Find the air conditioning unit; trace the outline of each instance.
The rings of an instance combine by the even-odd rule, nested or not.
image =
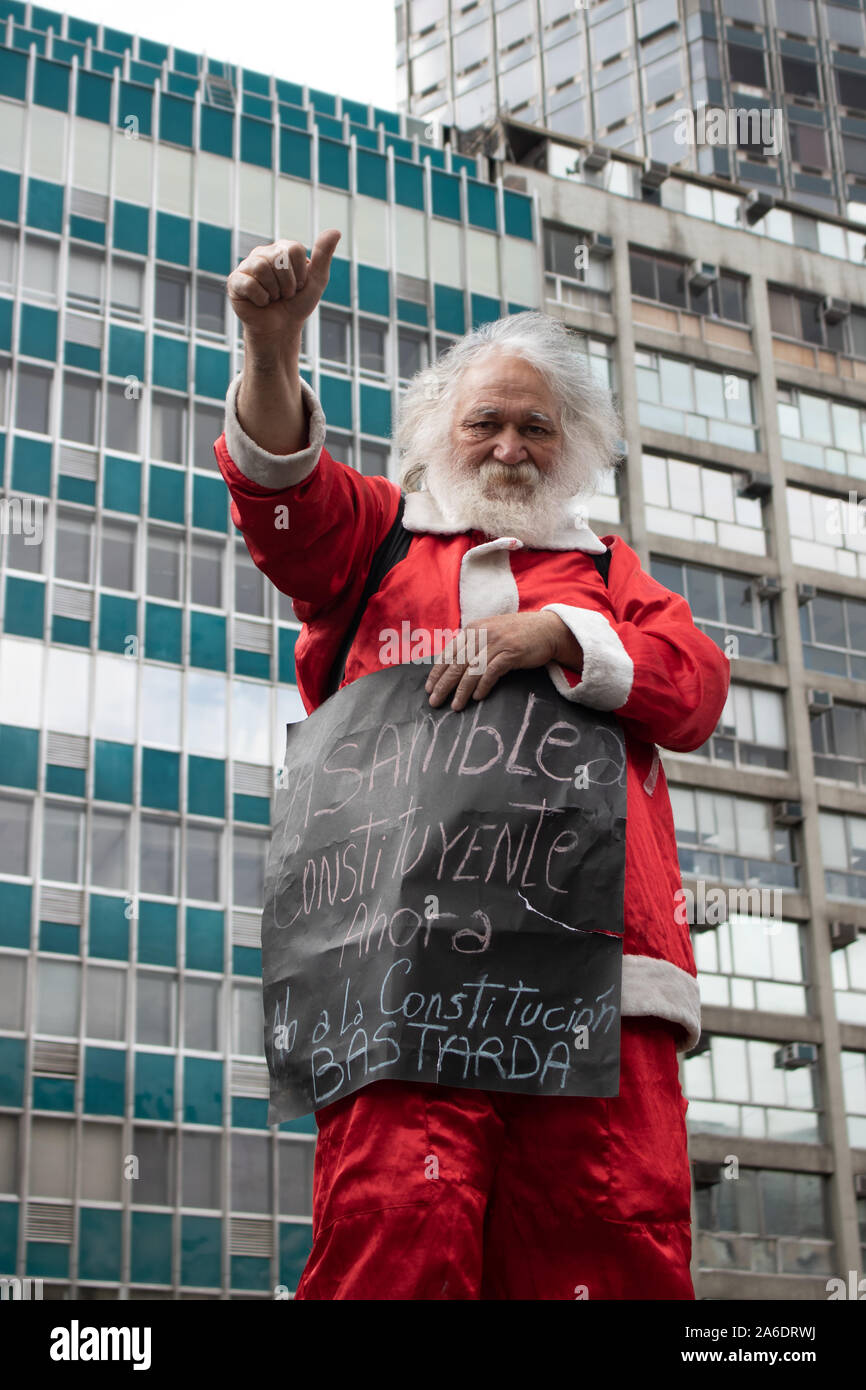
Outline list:
[[[818,1052],[816,1045],[808,1043],[788,1043],[776,1051],[774,1055],[774,1066],[778,1069],[792,1070],[812,1065],[817,1062]]]
[[[690,263],[688,271],[689,284],[693,289],[702,290],[717,282],[719,277],[719,271],[718,266],[711,263],[698,260],[694,260]]]
[[[866,1173],[859,1174],[855,1174],[854,1180],[855,1186],[855,1195],[858,1197],[866,1197]]]
[[[850,315],[851,307],[848,301],[830,296],[826,296],[822,299],[819,312],[822,319],[828,323],[838,323]]]
[[[772,481],[769,473],[747,471],[743,476],[743,480],[737,488],[737,495],[744,498],[763,500],[771,495],[772,487]]]
[[[589,246],[596,256],[601,257],[605,257],[613,255],[614,247],[613,236],[597,232],[590,232],[586,240]]]
[[[858,927],[856,923],[834,920],[829,922],[829,931],[832,950],[843,949],[855,942],[858,937]]]
[[[754,225],[775,207],[775,198],[770,194],[762,190],[752,189],[746,197],[742,205],[744,219],[750,226]]]
[[[808,708],[810,715],[815,715],[820,714],[832,708],[834,704],[834,698],[831,692],[813,689],[809,689],[807,698]]]
[[[721,1181],[722,1175],[721,1164],[710,1160],[693,1160],[691,1165],[695,1189],[705,1188],[716,1185]]]
[[[802,823],[803,819],[802,802],[793,800],[777,801],[773,807],[773,820],[776,825],[793,826]]]
[[[640,181],[643,188],[658,189],[670,174],[669,164],[646,157],[643,162],[641,170]]]
[[[749,586],[751,594],[760,598],[777,598],[781,592],[781,582],[776,576],[756,576]]]
[[[605,168],[610,159],[610,152],[602,146],[593,145],[582,151],[579,157],[581,171],[597,172]]]
[[[807,603],[812,601],[816,596],[816,586],[808,583],[798,583],[796,591],[798,605],[802,606]]]

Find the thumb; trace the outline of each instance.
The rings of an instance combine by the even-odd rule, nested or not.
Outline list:
[[[312,248],[307,280],[312,280],[315,284],[324,286],[327,282],[332,258],[342,234],[338,229],[330,228],[320,233]]]

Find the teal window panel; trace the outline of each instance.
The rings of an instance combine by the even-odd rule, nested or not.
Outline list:
[[[174,1118],[174,1079],[175,1055],[137,1052],[135,1059],[134,1112],[136,1118],[154,1120],[170,1120]]]
[[[281,126],[290,126],[304,131],[308,130],[308,109],[290,104],[278,103],[279,119]]]
[[[30,884],[24,884],[0,881],[0,945],[15,948],[28,949],[30,944],[30,928],[32,901],[32,888]]]
[[[56,361],[57,349],[58,316],[57,311],[25,303],[21,303],[20,310],[19,349],[22,354]]]
[[[35,790],[38,782],[39,730],[9,725],[0,725],[0,781],[3,785],[27,788]]]
[[[98,24],[68,16],[67,22],[69,38],[83,45],[89,37],[94,44],[98,44],[99,38]]]
[[[97,245],[105,245],[107,232],[106,224],[98,220],[81,216],[77,214],[70,214],[69,233],[71,237],[82,239]]]
[[[261,949],[241,946],[232,946],[232,970],[234,974],[249,977],[260,977],[262,972]]]
[[[65,955],[80,955],[80,928],[75,925],[45,921],[40,921],[38,939],[40,950]]]
[[[270,658],[268,654],[248,651],[238,648],[234,654],[234,664],[236,676],[246,676],[266,680],[270,680]]]
[[[358,291],[359,307],[362,311],[375,313],[386,317],[389,313],[389,295],[390,283],[388,271],[362,264],[358,268]]]
[[[322,374],[320,378],[320,399],[325,416],[331,426],[338,429],[352,429],[352,385],[350,379],[333,377]]]
[[[303,1225],[296,1223],[280,1222],[279,1227],[279,1282],[291,1290],[295,1290],[299,1282],[312,1248],[312,1227],[307,1224]]]
[[[67,65],[52,61],[39,56],[36,61],[36,67],[34,87],[34,103],[60,111],[67,112],[69,107],[69,89],[70,69]]]
[[[223,1125],[223,1066],[220,1060],[185,1056],[184,1061],[184,1097],[183,1116],[185,1122],[215,1125]]]
[[[138,635],[137,601],[103,592],[100,596],[99,614],[98,649],[126,654],[130,651],[129,639]]]
[[[144,747],[142,751],[142,788],[141,792],[142,804],[148,807],[170,810],[179,810],[179,789],[180,755],[173,751]]]
[[[226,768],[224,760],[194,755],[190,755],[188,761],[188,813],[223,818],[225,813],[225,780]]]
[[[523,312],[533,307],[509,301],[508,304],[508,314],[515,314]]]
[[[396,302],[396,315],[398,320],[426,327],[428,323],[428,314],[426,305],[398,298]]]
[[[335,257],[331,261],[329,281],[323,294],[323,299],[329,302],[349,307],[351,304],[350,263],[347,259]]]
[[[12,299],[0,298],[0,349],[10,350],[12,343],[12,326],[13,304]]]
[[[194,75],[198,75],[200,59],[198,54],[190,51],[177,48],[173,49],[174,66],[176,71]]]
[[[201,109],[200,136],[200,148],[205,151],[226,157],[231,159],[233,144],[233,114],[203,102]]]
[[[105,124],[110,124],[111,82],[106,77],[84,70],[80,66],[79,71],[76,98],[76,116],[98,121]]]
[[[58,498],[63,500],[95,507],[96,497],[96,483],[90,480],[75,478],[60,474],[58,478]]]
[[[90,894],[88,956],[114,960],[129,960],[129,919],[126,914],[132,911],[131,899],[98,894]]]
[[[26,96],[28,60],[26,54],[4,48],[0,50],[0,94],[24,101]]]
[[[281,125],[279,139],[280,173],[307,180],[311,179],[311,136],[305,132]]]
[[[504,201],[505,229],[506,234],[529,240],[534,240],[533,226],[532,199],[511,190],[504,190]]]
[[[413,150],[411,141],[402,138],[396,135],[388,135],[385,140],[386,149],[389,148],[393,149],[395,157],[409,160],[413,159]],[[430,151],[431,154],[435,154],[435,151]]]
[[[15,1269],[17,1262],[18,1210],[19,1204],[13,1201],[0,1201],[0,1267],[9,1270]]]
[[[432,173],[432,199],[434,215],[440,216],[459,221],[461,216],[460,201],[460,181],[458,176],[435,170]]]
[[[41,1077],[34,1077],[32,1102],[34,1109],[62,1112],[73,1112],[75,1107],[75,1083],[72,1079]]]
[[[387,162],[385,156],[359,147],[357,151],[357,192],[383,200],[387,200]]]
[[[355,136],[359,149],[369,149],[374,151],[378,151],[378,135],[376,131],[358,124],[350,123],[350,134]]]
[[[462,290],[439,284],[434,284],[434,307],[436,327],[450,333],[463,334],[465,330],[464,296]]]
[[[151,465],[149,477],[148,510],[149,517],[183,524],[185,509],[185,475],[182,469]]]
[[[157,210],[156,217],[156,255],[159,259],[186,266],[190,266],[191,232],[191,221],[185,217]]]
[[[116,70],[120,71],[123,65],[122,60],[119,56],[110,55],[105,53],[100,49],[93,47],[91,54],[91,63],[92,67],[100,72],[111,74]]]
[[[182,608],[148,602],[145,606],[145,638],[144,651],[147,659],[181,664],[182,659],[182,626],[183,612]]]
[[[226,671],[226,620],[224,616],[193,611],[190,614],[190,664],[195,667],[222,671]]]
[[[257,93],[264,96],[268,95],[270,91],[270,77],[266,74],[245,67],[242,71],[242,87],[244,92]]]
[[[197,225],[198,240],[197,245],[197,260],[199,269],[227,276],[232,271],[231,243],[231,233],[230,229],[199,221]]]
[[[248,93],[243,93],[243,115],[258,118],[263,122],[272,120],[272,104],[270,99],[261,97]],[[244,139],[244,133],[242,128],[242,143]],[[260,162],[255,159],[249,162]]]
[[[234,1096],[232,1100],[232,1126],[236,1128],[255,1129],[268,1129],[268,1100]]]
[[[424,210],[424,181],[423,170],[417,165],[407,160],[395,159],[395,202],[401,205],[420,210]]]
[[[31,177],[28,181],[26,221],[28,226],[47,230],[58,233],[62,232],[63,216],[63,189],[62,185]]]
[[[356,122],[367,126],[369,122],[369,110],[366,104],[343,97],[341,105],[341,111],[344,116],[348,115],[351,122]]]
[[[270,825],[270,802],[268,798],[236,793],[234,797],[233,811],[235,820],[265,825]]]
[[[177,961],[177,904],[139,899],[138,957],[143,963],[175,967]]]
[[[278,679],[280,683],[297,684],[295,661],[295,647],[299,634],[297,630],[280,627],[278,631]]]
[[[221,1284],[222,1221],[218,1218],[182,1214],[181,1219],[181,1285],[218,1288]]]
[[[5,481],[6,469],[5,465],[6,455],[6,437],[5,432],[0,431],[0,486],[5,486]]]
[[[25,1039],[19,1039],[0,1037],[0,1105],[20,1108],[23,1104],[23,1092],[25,1057]]]
[[[391,428],[391,395],[390,391],[362,383],[360,387],[360,399],[361,429],[363,433],[378,435],[386,438],[390,436]]]
[[[480,183],[476,180],[470,178],[467,182],[467,205],[468,221],[473,225],[496,232],[497,226],[496,189],[490,185]]]
[[[142,85],[121,81],[118,108],[118,127],[135,130],[142,136],[151,136],[153,132],[152,120],[153,92]]]
[[[5,633],[12,635],[27,636],[42,639],[44,634],[44,613],[45,587],[44,583],[7,576],[6,585],[5,624]]]
[[[101,368],[101,352],[99,348],[66,341],[64,345],[64,364],[68,366],[79,367],[89,371],[100,372]]]
[[[282,1123],[277,1127],[282,1132],[291,1132],[315,1135],[317,1132],[317,1127],[314,1113],[310,1113]]]
[[[222,972],[224,957],[224,914],[219,910],[188,906],[186,910],[186,932],[185,936],[186,968]],[[0,905],[3,901],[2,888],[0,884]]]
[[[95,799],[131,805],[133,798],[133,783],[134,747],[125,743],[96,739],[94,745],[94,783],[93,794]]]
[[[301,85],[287,80],[278,78],[276,81],[276,91],[279,100],[297,105],[301,105],[303,101],[303,89]]]
[[[98,1280],[119,1281],[121,1277],[122,1230],[122,1212],[118,1210],[98,1208],[80,1207],[79,1247],[79,1278],[83,1280]]]
[[[149,208],[123,201],[117,200],[114,203],[114,244],[115,248],[147,255],[149,247]]]
[[[195,350],[195,393],[223,401],[226,394],[231,377],[229,353],[223,349],[197,344]]]
[[[231,1277],[231,1285],[232,1289],[262,1292],[268,1292],[270,1288],[270,1261],[262,1257],[232,1255],[230,1259]]]
[[[133,35],[128,32],[106,27],[103,31],[103,47],[107,50],[123,54],[127,49],[131,50],[133,45]]]
[[[13,442],[12,488],[22,492],[44,496],[50,496],[51,486],[51,444],[47,441],[16,435]]]
[[[175,94],[187,97],[194,100],[198,90],[198,84],[197,80],[169,71],[166,90]]]
[[[125,1085],[126,1055],[125,1050],[89,1046],[85,1047],[84,1112],[91,1114],[124,1115]]]
[[[266,121],[250,115],[241,115],[240,157],[243,162],[266,168],[271,168],[273,157],[273,126],[269,119]]]
[[[139,56],[141,61],[161,66],[169,54],[168,45],[139,37]]]
[[[334,94],[330,92],[326,92],[320,89],[309,88],[309,100],[314,110],[323,114],[331,116],[336,116],[336,98]]]
[[[451,165],[452,171],[458,173],[464,168],[471,177],[476,176],[476,160],[466,156],[457,155],[452,153]],[[433,156],[439,156],[444,160],[444,152],[440,150],[435,150],[428,152]],[[438,163],[435,159],[432,161]]]
[[[191,148],[193,141],[193,125],[194,103],[186,98],[163,92],[160,99],[160,140]]]
[[[0,170],[0,218],[17,223],[19,219],[19,208],[21,184],[20,175],[6,170]],[[0,48],[0,61],[7,55]]]
[[[188,340],[169,338],[159,335],[153,335],[153,383],[157,386],[163,386],[183,391],[188,389]]]
[[[399,115],[392,111],[377,107],[374,107],[373,114],[373,124],[377,125],[381,124],[385,126],[385,130],[393,134],[399,134],[400,126]]]
[[[168,1213],[141,1212],[133,1210],[131,1224],[131,1280],[138,1284],[170,1284],[172,1260],[172,1215]]]
[[[107,455],[105,459],[103,489],[103,506],[108,509],[136,515],[140,515],[141,501],[141,464],[134,460]]]
[[[26,1274],[30,1277],[65,1279],[69,1277],[70,1265],[70,1246],[66,1244],[29,1240],[26,1245]]]
[[[320,183],[349,191],[349,148],[344,142],[320,137],[319,144],[318,174]]]
[[[472,327],[474,328],[497,319],[501,316],[500,301],[491,297],[477,294],[471,294]]]
[[[140,380],[144,380],[145,366],[145,334],[138,330],[111,324],[109,330],[108,373],[112,376],[119,377],[134,376]]]
[[[84,620],[76,620],[55,615],[52,619],[51,636],[51,641],[62,644],[78,646],[84,648],[89,648],[91,644],[91,622]],[[51,788],[56,791],[60,788]]]
[[[46,790],[51,793],[84,797],[86,793],[86,773],[84,769],[70,768],[52,764],[48,764],[46,770]]]
[[[225,534],[228,528],[229,506],[229,494],[221,477],[210,477],[196,473],[193,476],[193,526]]]

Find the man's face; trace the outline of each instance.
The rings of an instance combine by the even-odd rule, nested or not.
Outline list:
[[[555,401],[545,381],[531,364],[518,357],[491,353],[465,371],[455,403],[452,427],[452,445],[462,467],[487,498],[527,500],[542,477],[551,474],[560,460],[562,437]]]

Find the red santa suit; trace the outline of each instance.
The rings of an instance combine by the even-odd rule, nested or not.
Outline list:
[[[621,537],[594,535],[577,508],[564,506],[562,522],[542,549],[448,525],[428,491],[406,496],[403,525],[413,536],[407,555],[388,573],[367,607],[348,657],[344,684],[381,668],[384,630],[446,630],[500,614],[555,610],[584,651],[580,674],[550,662],[550,678],[563,697],[618,716],[626,741],[627,784],[620,1094],[613,1098],[536,1097],[394,1081],[379,1081],[320,1110],[314,1189],[313,1246],[297,1298],[368,1298],[690,1298],[690,1183],[677,1053],[695,1046],[700,1030],[699,997],[691,941],[674,896],[681,885],[671,806],[657,746],[688,752],[709,738],[723,709],[729,682],[728,659],[695,625],[686,601],[654,580]],[[325,419],[313,390],[302,382],[311,444],[293,455],[277,456],[262,449],[242,430],[236,414],[237,376],[227,394],[225,430],[213,446],[231,496],[231,513],[255,563],[292,602],[303,628],[295,649],[298,686],[307,712],[324,701],[331,664],[361,596],[374,552],[395,519],[400,489],[384,477],[366,477],[333,459],[324,447]],[[607,585],[592,560],[610,550]]]

